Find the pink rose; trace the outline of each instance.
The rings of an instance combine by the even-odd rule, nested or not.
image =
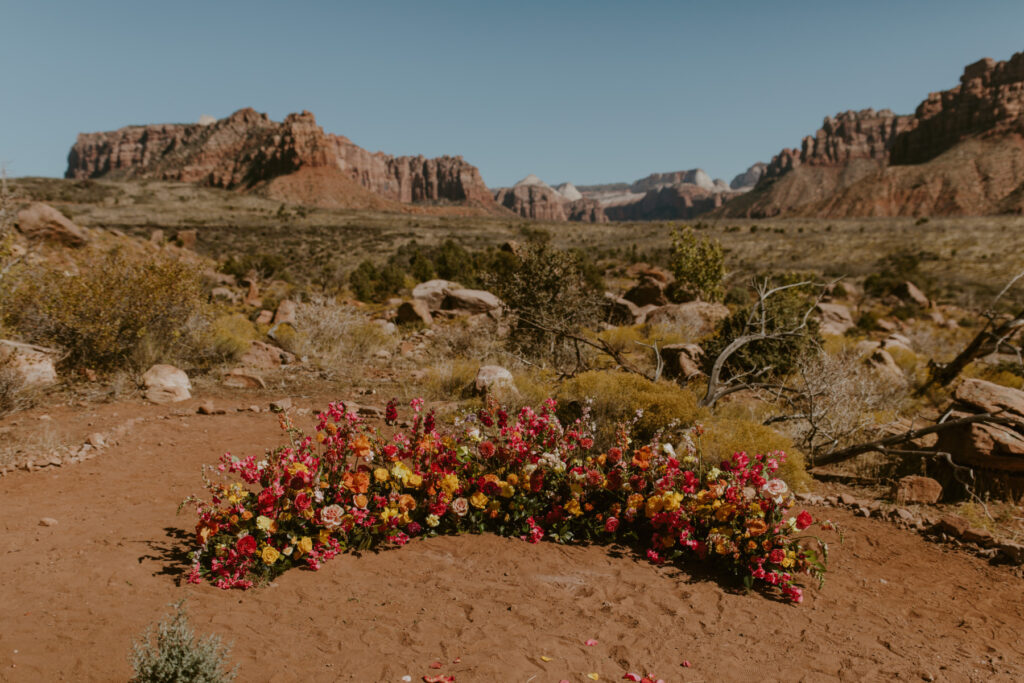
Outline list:
[[[467,499],[463,497],[459,497],[452,501],[451,508],[457,516],[462,517],[468,513],[469,508],[469,504]]]
[[[303,512],[311,507],[311,502],[309,496],[304,492],[297,495],[294,500],[294,507],[299,512]]]
[[[620,522],[616,517],[608,517],[605,523],[605,531],[609,533],[614,533],[618,529]]]
[[[331,505],[321,509],[321,523],[328,528],[335,528],[341,525],[344,512],[343,508],[338,505]]]
[[[778,503],[780,503],[783,496],[785,496],[788,492],[788,486],[782,479],[769,479],[761,489],[765,492]]]

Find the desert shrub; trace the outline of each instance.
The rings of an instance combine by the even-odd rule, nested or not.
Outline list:
[[[919,253],[905,250],[891,254],[879,261],[878,266],[879,270],[869,275],[864,282],[865,293],[876,298],[881,298],[894,293],[900,285],[907,281],[912,281],[919,286],[924,286],[929,281],[920,269],[921,257]]]
[[[279,335],[278,340],[282,347],[300,357],[307,358],[326,370],[338,370],[366,360],[377,351],[391,347],[395,337],[382,324],[354,306],[344,305],[326,297],[315,297],[309,301],[299,303],[296,308],[296,325],[290,332]]]
[[[417,383],[424,396],[433,400],[448,400],[466,398],[470,396],[473,383],[481,365],[478,361],[462,359],[451,359],[442,361],[425,369],[421,378]]]
[[[13,366],[12,357],[4,354],[0,346],[0,417],[31,407],[35,401],[36,393],[26,383],[22,372]]]
[[[259,280],[281,279],[287,281],[291,279],[286,260],[279,253],[267,253],[259,252],[229,257],[219,268],[220,272],[233,275],[239,280],[246,279],[253,272]]]
[[[596,370],[583,373],[564,382],[556,394],[559,405],[559,413],[563,420],[574,419],[581,413],[584,406],[589,404],[591,417],[598,423],[595,438],[600,447],[606,447],[614,441],[616,423],[635,420],[634,433],[639,440],[650,440],[659,429],[668,428],[676,432],[692,424],[698,417],[697,396],[688,389],[667,381],[653,382],[635,374],[606,370]]]
[[[133,646],[130,660],[134,673],[131,683],[222,683],[234,680],[237,668],[226,670],[230,648],[223,645],[219,636],[213,635],[198,640],[189,623],[183,601],[173,604],[175,612],[172,617],[149,628]]]
[[[787,375],[795,369],[797,358],[808,349],[821,344],[821,337],[818,331],[818,322],[812,318],[808,320],[806,329],[799,335],[753,341],[732,354],[724,367],[723,378],[744,373],[758,373],[766,369],[760,377],[778,377]],[[814,286],[808,285],[783,290],[769,297],[765,302],[766,320],[766,329],[770,334],[797,328],[803,320],[806,312],[813,303]],[[713,335],[702,343],[705,351],[706,371],[710,373],[712,365],[723,350],[736,339],[750,332],[748,321],[757,313],[756,304],[735,311],[721,322]],[[772,285],[777,286],[802,282],[803,278],[798,274],[787,274],[778,277]]]
[[[502,364],[507,353],[504,352],[504,345],[498,333],[498,323],[486,317],[482,320],[470,320],[464,317],[459,317],[447,322],[441,320],[435,321],[432,335],[427,338],[428,350],[431,357],[450,359],[455,358],[470,358],[481,360],[493,359]]]
[[[510,331],[508,342],[512,350],[542,363],[560,367],[576,359],[575,345],[566,335],[578,334],[582,327],[596,322],[602,300],[601,290],[588,281],[582,269],[580,256],[559,250],[544,242],[534,241],[520,247],[517,254],[518,267],[510,273],[491,274],[487,281],[490,287],[504,302],[510,315]]]
[[[259,338],[259,333],[254,323],[240,313],[222,315],[214,319],[210,326],[209,335],[209,342],[210,350],[216,358],[225,361],[235,360],[245,353],[251,346],[251,342]]]
[[[362,301],[379,303],[398,294],[405,284],[405,274],[399,267],[393,264],[388,264],[380,268],[368,260],[363,262],[349,275],[349,283],[355,297]]]
[[[199,332],[205,327],[209,313],[198,268],[162,255],[146,259],[134,259],[118,251],[85,260],[78,275],[70,275],[42,267],[26,270],[3,297],[3,313],[6,324],[15,329],[28,341],[61,347],[66,353],[65,364],[71,367],[89,367],[105,370],[127,365],[135,368],[157,361],[172,361],[190,356],[195,349]]]
[[[673,298],[678,301],[685,301],[697,298],[708,301],[720,301],[724,295],[722,284],[725,277],[724,253],[719,241],[708,238],[698,238],[691,227],[685,227],[672,233],[673,252],[671,262],[671,267],[676,279]]]
[[[420,245],[414,240],[400,247],[389,259],[389,264],[394,265],[410,275],[417,282],[438,278],[455,281],[468,286],[477,285],[479,265],[475,256],[452,239],[447,239],[438,246],[426,247]]]

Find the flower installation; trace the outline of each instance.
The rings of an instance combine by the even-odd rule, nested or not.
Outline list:
[[[634,547],[656,564],[695,558],[741,578],[747,587],[766,589],[799,604],[803,594],[795,579],[802,573],[823,581],[828,546],[806,532],[810,527],[835,528],[828,522],[816,522],[806,510],[790,516],[794,500],[785,482],[774,476],[785,455],[735,453],[729,461],[710,466],[700,458],[700,425],[685,433],[678,455],[671,443],[632,441],[626,424],[619,426],[614,446],[596,450],[586,415],[567,426],[560,423],[551,399],[536,410],[527,407],[512,416],[495,403],[441,431],[432,412],[423,414],[423,399],[415,399],[411,428],[383,434],[337,403],[319,415],[315,434],[303,435],[285,414],[278,416],[292,443],[260,458],[223,455],[214,481],[204,474],[210,500],[190,499],[198,514],[190,582],[208,579],[220,588],[247,588],[296,566],[316,570],[323,562],[349,549],[406,545],[412,538],[487,531],[528,541],[612,543]],[[394,400],[385,414],[391,428],[398,419]]]

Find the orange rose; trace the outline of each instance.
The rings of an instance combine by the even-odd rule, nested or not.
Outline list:
[[[397,504],[400,511],[405,512],[416,509],[417,505],[416,500],[410,495],[404,494],[398,497]]]
[[[353,497],[353,502],[356,507],[360,509],[365,509],[368,504],[368,500],[366,496],[362,494],[358,494]]]
[[[351,444],[350,444],[353,451],[357,457],[364,458],[368,457],[371,453],[370,441],[367,436],[364,434],[353,440]]]
[[[767,532],[768,526],[764,520],[760,519],[754,519],[747,522],[746,526],[748,533],[752,536],[759,536]]]

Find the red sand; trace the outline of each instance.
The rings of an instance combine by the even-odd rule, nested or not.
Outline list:
[[[625,671],[652,672],[668,681],[864,681],[895,680],[1024,681],[1024,604],[1021,581],[1007,570],[944,548],[888,524],[824,510],[847,529],[845,545],[835,544],[825,589],[810,588],[801,607],[742,593],[693,569],[659,568],[601,547],[561,547],[484,535],[416,541],[405,548],[329,561],[320,572],[292,571],[268,587],[242,593],[182,584],[175,555],[194,522],[189,509],[176,516],[176,506],[185,495],[203,493],[198,470],[227,450],[239,455],[258,453],[283,438],[273,415],[248,413],[162,418],[170,409],[123,404],[101,407],[98,415],[52,413],[56,421],[88,430],[84,420],[117,423],[134,416],[147,417],[116,445],[85,463],[30,474],[18,471],[1,479],[0,681],[124,681],[132,674],[127,658],[133,638],[169,611],[168,604],[185,596],[197,632],[217,632],[233,644],[232,661],[240,664],[239,681],[396,681],[440,673],[454,674],[457,681],[587,681],[586,673],[597,672],[602,681],[620,681]],[[38,526],[41,517],[58,519],[56,527]]]

